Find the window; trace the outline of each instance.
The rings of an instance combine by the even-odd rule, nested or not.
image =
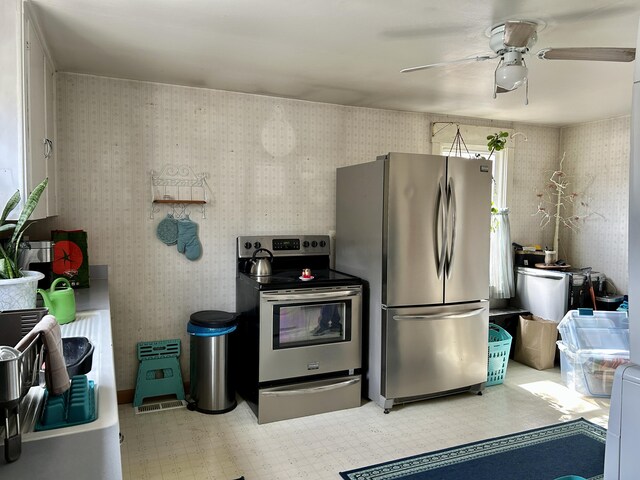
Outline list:
[[[486,145],[488,136],[500,131],[505,131],[511,134],[512,130],[496,127],[489,127],[465,125],[443,122],[432,123],[432,154],[451,156],[451,147],[456,134],[456,127],[458,127],[468,149],[470,156],[480,155],[486,158],[490,155]],[[509,176],[509,165],[514,159],[513,143],[508,141],[505,149],[494,153],[491,158],[493,162],[493,187],[492,200],[497,209],[507,208],[509,186],[511,182]],[[463,145],[463,157],[468,155]]]
[[[505,166],[506,162],[506,155],[504,150],[499,152],[494,152],[491,158],[493,162],[492,171],[492,177],[493,181],[492,190],[492,200],[497,209],[506,208],[507,199],[506,196],[506,170]],[[464,151],[462,156],[472,158],[480,156],[485,158],[489,158],[489,151],[486,147],[475,145],[467,145],[468,151]],[[451,147],[441,144],[440,155],[447,156],[451,155]]]

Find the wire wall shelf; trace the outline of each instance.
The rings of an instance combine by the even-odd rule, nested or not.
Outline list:
[[[210,173],[195,173],[191,167],[187,166],[165,165],[161,171],[150,170],[151,184],[151,204],[150,219],[163,210],[163,206],[176,218],[182,218],[188,216],[191,212],[191,208],[200,211],[202,218],[206,218],[206,206],[210,201],[211,191],[207,181]]]

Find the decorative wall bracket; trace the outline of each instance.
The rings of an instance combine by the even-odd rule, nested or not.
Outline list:
[[[210,173],[195,173],[191,167],[187,166],[165,165],[161,171],[150,170],[151,182],[151,204],[150,219],[154,219],[154,214],[160,213],[164,204],[171,209],[168,213],[172,213],[175,219],[188,216],[192,207],[200,211],[203,219],[206,218],[206,205],[210,200],[211,191],[207,181]]]

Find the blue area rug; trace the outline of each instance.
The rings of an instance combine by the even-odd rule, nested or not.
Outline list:
[[[527,431],[406,458],[340,473],[344,480],[552,480],[565,475],[578,475],[590,480],[603,480],[606,430],[583,419],[573,421]]]

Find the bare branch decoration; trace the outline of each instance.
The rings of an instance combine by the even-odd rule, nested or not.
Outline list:
[[[596,216],[605,219],[603,215],[591,209],[587,198],[583,194],[593,182],[595,177],[591,175],[582,191],[576,191],[569,188],[571,178],[563,170],[563,164],[566,156],[565,152],[560,161],[559,169],[552,172],[551,176],[541,191],[535,192],[538,199],[537,211],[531,215],[540,217],[540,227],[544,228],[553,220],[555,225],[553,251],[558,251],[560,225],[575,232],[579,231],[584,220],[592,216]],[[575,213],[577,205],[579,212]]]

